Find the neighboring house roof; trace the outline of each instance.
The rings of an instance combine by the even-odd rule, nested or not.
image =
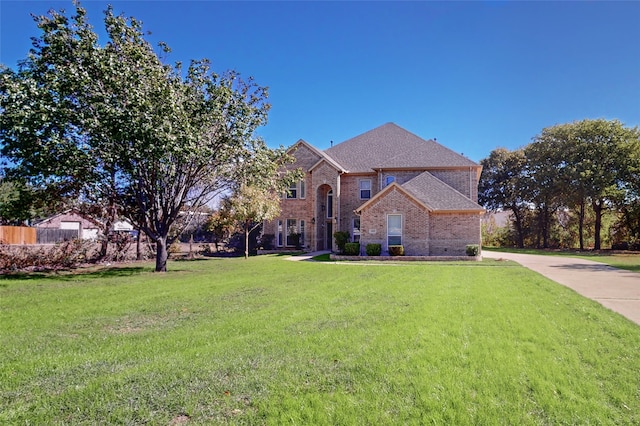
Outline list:
[[[355,211],[360,212],[394,189],[398,189],[430,211],[447,212],[484,212],[485,209],[462,194],[450,186],[438,179],[428,172],[424,172],[405,183],[402,186],[394,182],[378,193]]]
[[[392,123],[388,123],[338,144],[324,151],[328,155],[340,164],[351,173],[370,172],[375,169],[438,168],[467,167],[480,167],[478,164],[432,140],[426,140]]]
[[[68,216],[70,215],[75,216],[79,219],[83,219],[93,224],[98,227],[104,226],[98,220],[91,217],[80,212],[74,208],[72,208],[51,216],[42,220],[35,222],[33,226],[38,227],[52,221],[62,216]]]

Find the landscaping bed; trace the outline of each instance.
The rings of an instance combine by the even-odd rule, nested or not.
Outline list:
[[[329,259],[337,261],[407,261],[411,262],[416,261],[430,262],[439,261],[482,261],[482,255],[474,256],[400,256],[351,256],[336,254],[331,254]]]

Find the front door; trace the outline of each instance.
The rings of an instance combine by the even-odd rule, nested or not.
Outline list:
[[[327,221],[325,229],[326,229],[325,245],[325,250],[332,250],[333,236],[333,225],[331,221]]]

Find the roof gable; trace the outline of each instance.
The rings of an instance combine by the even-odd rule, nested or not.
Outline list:
[[[484,208],[450,186],[440,180],[427,171],[401,185],[394,182],[386,187],[369,200],[359,207],[356,211],[360,212],[366,209],[394,189],[399,191],[426,209],[433,212],[483,212]]]
[[[378,200],[383,198],[393,191],[397,191],[401,193],[409,199],[421,207],[427,210],[432,210],[431,208],[419,200],[412,194],[402,187],[395,182],[394,182],[387,186],[381,191],[376,194],[355,210],[358,214],[359,213],[366,209],[375,204]]]
[[[295,158],[297,163],[307,171],[309,171],[315,168],[324,161],[328,162],[331,166],[335,168],[340,172],[346,171],[344,168],[328,155],[314,147],[302,139],[300,139],[286,151]]]
[[[75,219],[80,220],[84,220],[89,222],[99,227],[104,226],[99,220],[88,215],[83,213],[76,208],[72,208],[64,211],[60,213],[54,214],[44,219],[38,221],[34,223],[36,227],[40,225],[46,224],[55,220],[63,216],[68,216],[67,220]]]
[[[388,123],[338,144],[324,151],[328,155],[352,173],[372,171],[372,169],[407,168],[423,169],[427,168],[460,167],[479,167],[478,164],[432,140],[426,140],[392,123]]]
[[[417,199],[434,211],[466,211],[468,210],[481,212],[485,209],[455,189],[434,176],[428,172],[424,172],[401,185]]]

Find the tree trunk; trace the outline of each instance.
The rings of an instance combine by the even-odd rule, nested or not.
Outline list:
[[[522,223],[523,219],[519,213],[518,209],[516,207],[512,207],[512,210],[514,214],[514,224],[516,228],[518,249],[519,248],[524,248],[524,234],[523,225]]]
[[[245,259],[248,259],[249,255],[249,234],[250,232],[248,220],[244,225],[245,235]]]
[[[602,200],[594,200],[592,204],[594,211],[595,215],[594,244],[594,250],[601,250],[601,236],[600,238],[602,218],[603,202]]]
[[[158,237],[156,241],[156,265],[155,272],[166,272],[167,270],[168,251],[167,248],[167,236]]]
[[[543,218],[542,212],[540,207],[538,207],[536,215],[536,224],[537,222],[536,231],[536,243],[535,247],[538,249],[544,248],[542,246]]]
[[[111,204],[108,208],[107,217],[105,222],[103,239],[101,241],[101,246],[99,254],[99,259],[104,260],[107,256],[108,252],[109,238],[113,231],[115,219],[116,212],[115,211],[115,205]]]
[[[138,261],[142,260],[141,241],[141,232],[142,232],[139,228],[137,233],[136,240],[136,258]]]
[[[580,251],[584,250],[584,230],[585,208],[585,202],[584,197],[581,201],[580,205],[579,218],[579,241]]]
[[[549,209],[545,206],[543,213],[542,219],[543,219],[542,225],[542,229],[543,247],[545,249],[549,248],[550,225],[550,214]]]

